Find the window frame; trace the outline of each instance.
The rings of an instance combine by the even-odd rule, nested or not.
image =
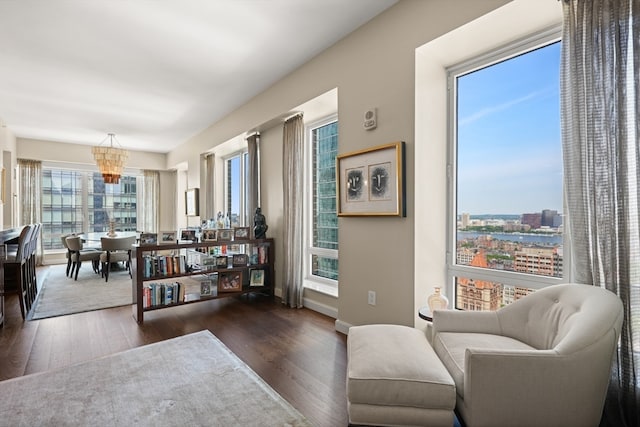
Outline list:
[[[464,265],[457,264],[457,150],[457,90],[456,81],[457,77],[495,64],[560,41],[562,29],[560,25],[549,29],[532,34],[454,65],[446,69],[447,95],[447,206],[446,228],[447,232],[446,267],[446,294],[452,296],[452,307],[456,306],[457,293],[455,277],[494,282],[509,286],[530,288],[535,290],[554,285],[571,282],[571,264],[570,241],[567,224],[569,219],[563,211],[563,277],[544,276],[510,271],[486,269]]]
[[[303,273],[303,286],[315,290],[319,292],[337,297],[340,281],[318,276],[312,274],[312,255],[339,260],[339,249],[332,249],[320,248],[313,246],[313,150],[313,131],[318,128],[334,123],[338,123],[338,118],[337,114],[332,114],[305,124],[304,165],[305,165],[304,190],[304,213],[303,217],[304,229],[304,250]]]
[[[247,211],[248,205],[248,193],[247,189],[248,183],[247,171],[248,165],[248,147],[243,148],[224,155],[221,159],[223,163],[223,190],[223,217],[228,212],[229,190],[229,171],[228,162],[235,158],[239,158],[240,171],[239,175],[240,179],[240,206],[239,208],[240,222],[238,226],[246,226],[249,222],[249,215]],[[230,227],[234,227],[232,223]]]
[[[56,163],[42,162],[42,173],[43,171],[40,200],[45,201],[44,191],[51,187],[45,187],[44,182],[44,170],[62,171],[66,171],[79,174],[80,184],[80,191],[79,195],[81,204],[79,213],[82,217],[81,231],[91,231],[89,197],[90,197],[89,186],[94,174],[99,174],[99,171],[94,167],[83,167],[80,165],[70,165],[62,163]],[[129,169],[122,172],[122,176],[132,177],[136,179],[136,187],[139,176],[141,176],[140,171]],[[43,250],[45,254],[52,254],[61,252],[64,248],[50,248]],[[136,205],[139,204],[139,194],[136,188]],[[44,217],[44,202],[41,205],[41,216]],[[136,207],[136,220],[138,213]],[[114,198],[113,193],[109,197]],[[46,223],[47,226],[53,223]],[[121,181],[120,185],[125,185]],[[45,231],[43,225],[43,233]],[[79,230],[72,230],[76,232]]]

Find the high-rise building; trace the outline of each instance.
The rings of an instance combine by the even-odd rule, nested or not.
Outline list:
[[[540,213],[524,213],[523,215],[522,213],[521,223],[529,225],[532,229],[538,229],[541,227],[542,223],[542,214]]]

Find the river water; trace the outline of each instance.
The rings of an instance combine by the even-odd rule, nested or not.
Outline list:
[[[563,243],[562,235],[556,234],[543,234],[521,233],[486,233],[467,231],[457,231],[457,239],[458,241],[466,239],[474,239],[481,236],[490,235],[493,239],[517,242],[531,244],[537,244],[553,246],[561,246]]]

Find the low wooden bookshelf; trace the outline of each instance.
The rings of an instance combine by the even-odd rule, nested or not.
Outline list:
[[[143,323],[145,312],[220,298],[255,292],[264,293],[273,296],[275,280],[275,250],[273,239],[246,240],[206,241],[194,243],[181,243],[142,245],[133,246],[132,258],[133,296],[135,304],[133,310],[133,317],[139,324]]]

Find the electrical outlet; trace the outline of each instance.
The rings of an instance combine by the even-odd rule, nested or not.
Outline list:
[[[374,291],[368,291],[368,304],[371,305],[375,306],[376,304],[376,292]]]

